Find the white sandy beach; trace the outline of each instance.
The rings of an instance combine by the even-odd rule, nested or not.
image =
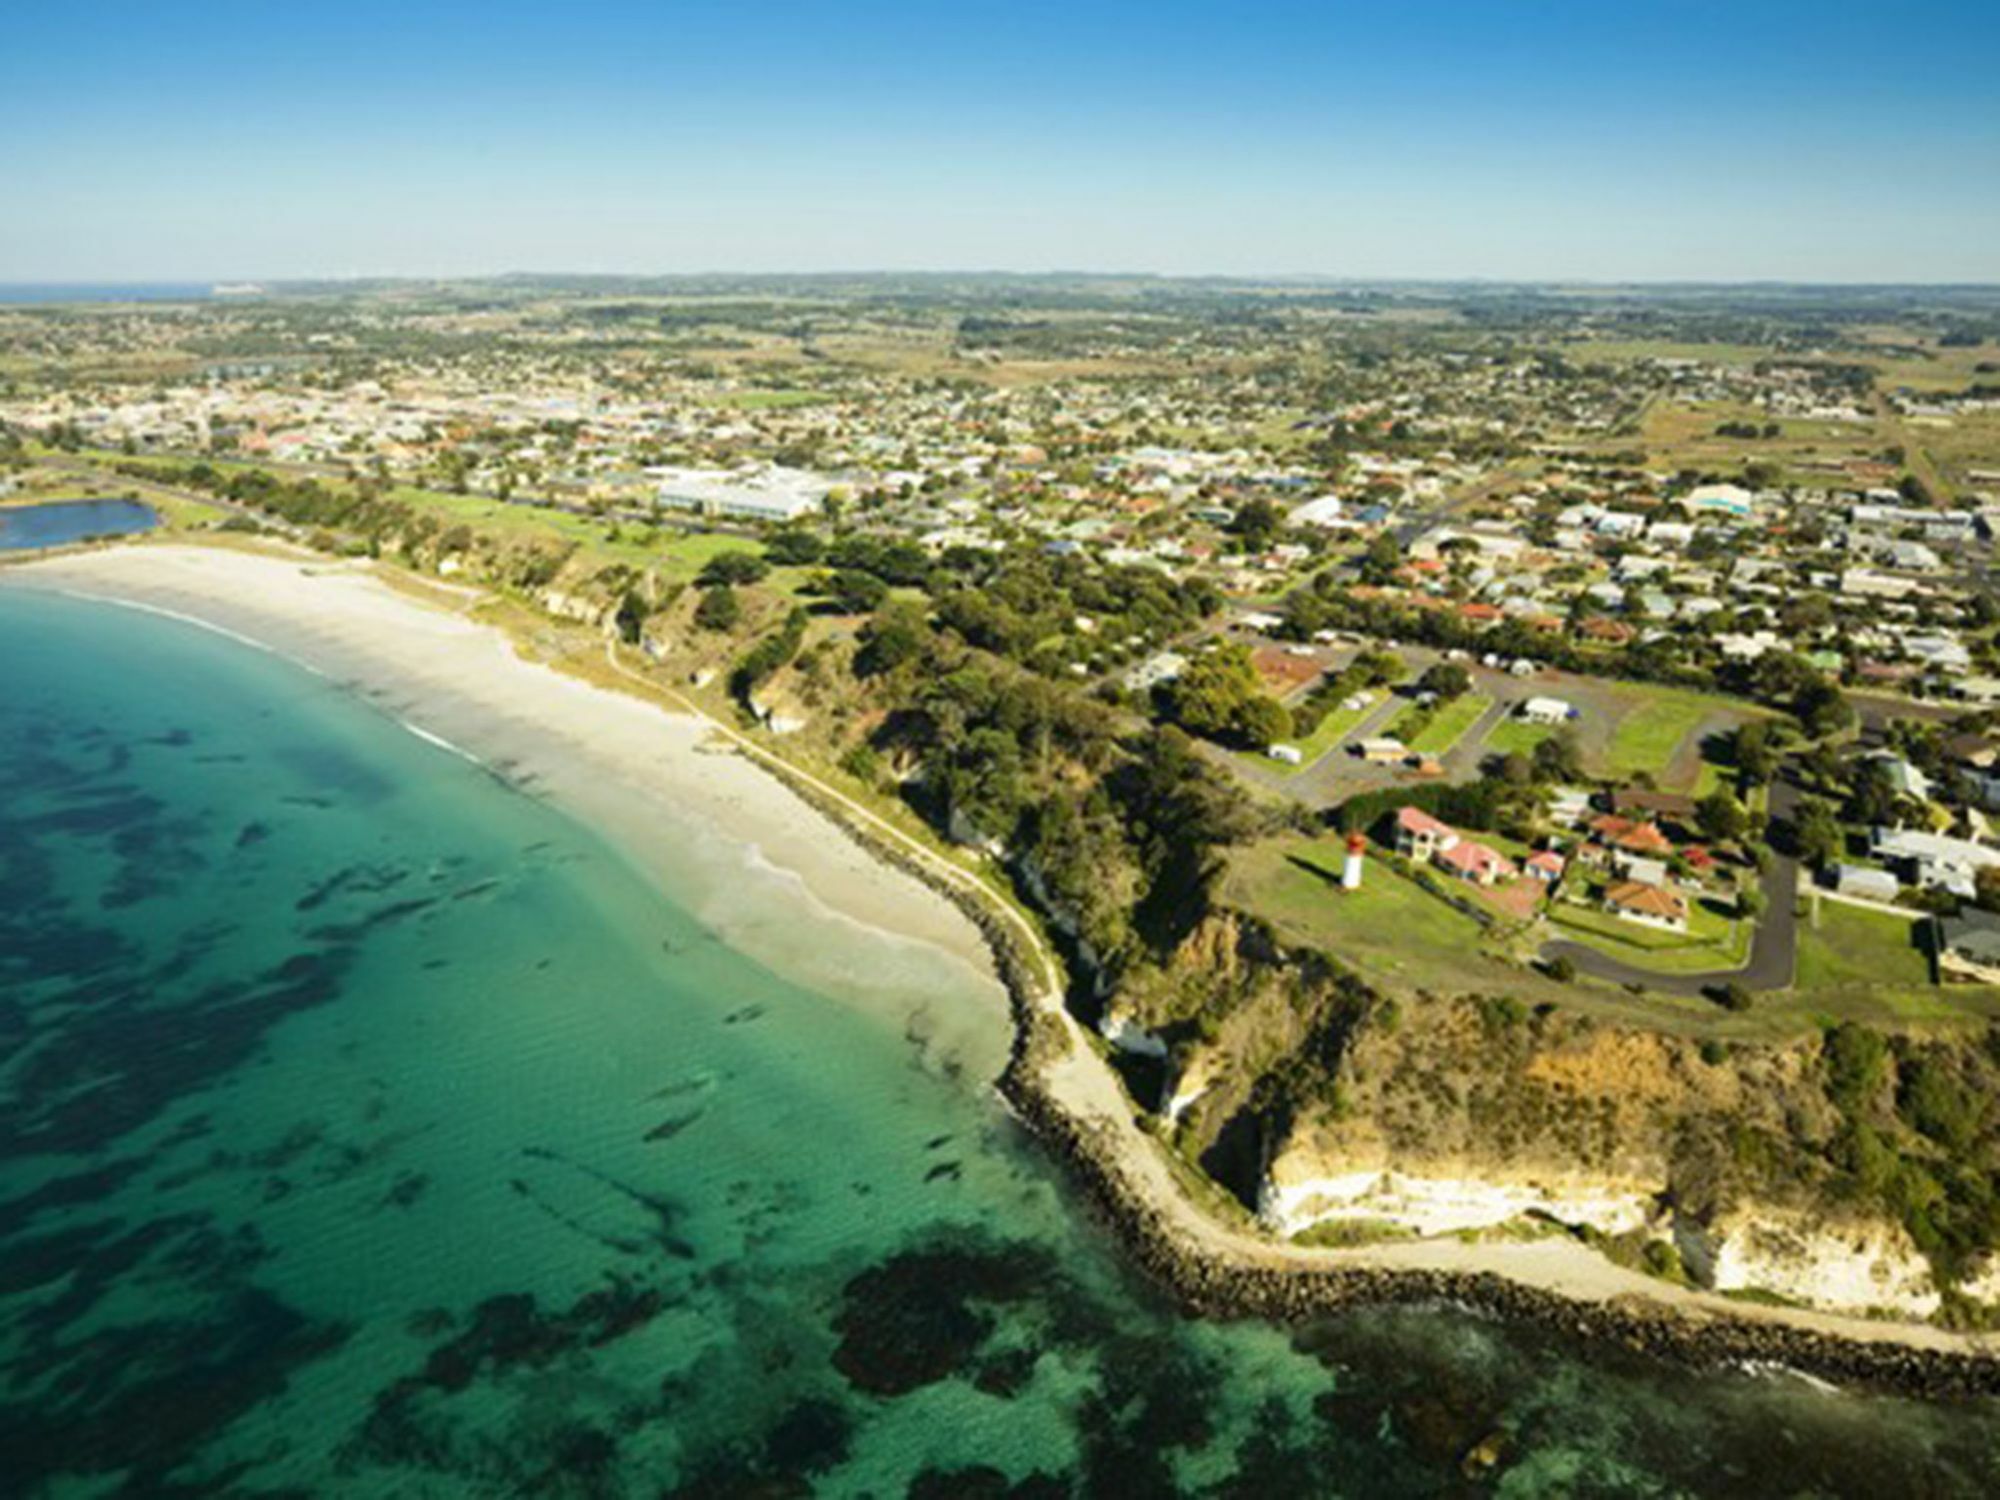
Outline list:
[[[361,566],[167,543],[53,556],[0,577],[173,612],[264,644],[354,686],[416,730],[472,752],[607,830],[734,947],[813,986],[853,997],[977,993],[992,1004],[940,1004],[927,1012],[963,1060],[996,1074],[1005,1053],[1004,999],[979,932],[950,902],[872,856],[748,757],[719,747],[715,726],[524,660],[501,632],[399,592]],[[1157,1141],[1140,1129],[1115,1076],[1056,998],[1053,962],[1033,932],[1021,933],[1047,975],[1037,1001],[1071,1033],[1073,1046],[1042,1077],[1050,1098],[1089,1133],[1128,1183],[1196,1254],[1223,1264],[1281,1269],[1317,1266],[1487,1273],[1580,1300],[1643,1299],[1689,1315],[1778,1323],[1858,1340],[1943,1350],[2000,1350],[2000,1340],[1928,1327],[1737,1302],[1675,1287],[1618,1267],[1571,1239],[1465,1241],[1451,1237],[1341,1249],[1304,1249],[1219,1223],[1180,1189]],[[963,872],[937,861],[942,877],[972,883]]]
[[[958,1040],[981,1031],[980,1061],[1005,1055],[1004,999],[980,934],[957,908],[918,882],[878,861],[780,782],[719,742],[707,723],[524,659],[501,631],[393,588],[361,565],[167,543],[52,556],[1,575],[21,583],[173,613],[270,648],[347,685],[420,734],[469,753],[598,828],[732,947],[803,984],[848,998],[909,1000],[972,989],[986,1000],[969,1019],[937,1005],[932,1017]]]

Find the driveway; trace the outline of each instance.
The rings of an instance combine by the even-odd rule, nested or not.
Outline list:
[[[1620,985],[1636,985],[1662,993],[1701,998],[1709,988],[1734,983],[1754,992],[1789,988],[1796,972],[1798,863],[1793,857],[1773,852],[1761,882],[1767,906],[1756,927],[1747,961],[1737,969],[1681,974],[1666,974],[1626,964],[1590,946],[1559,938],[1544,944],[1539,954],[1544,963],[1559,957],[1569,960],[1579,972]],[[1785,771],[1771,788],[1770,808],[1774,817],[1789,819],[1800,795]]]

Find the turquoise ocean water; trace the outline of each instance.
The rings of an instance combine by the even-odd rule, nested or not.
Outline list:
[[[106,606],[0,587],[0,1495],[838,1495],[1983,1494],[2000,1489],[1996,1411],[1826,1394],[1785,1377],[1690,1372],[1584,1350],[1446,1309],[1357,1314],[1305,1330],[1183,1322],[1136,1282],[990,1096],[1005,1023],[984,993],[860,1005],[805,991],[721,944],[618,850],[575,821],[296,665],[187,625]],[[964,1005],[975,1042],[946,1045],[936,1014]]]

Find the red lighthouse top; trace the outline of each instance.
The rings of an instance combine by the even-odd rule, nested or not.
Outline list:
[[[1356,832],[1348,835],[1346,846],[1349,855],[1361,855],[1365,849],[1365,839],[1360,833]]]

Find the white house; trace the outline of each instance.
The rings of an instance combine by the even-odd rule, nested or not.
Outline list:
[[[1573,827],[1582,823],[1591,816],[1591,793],[1587,788],[1560,787],[1551,792],[1549,804],[1550,815],[1556,822]]]
[[[1522,701],[1518,709],[1518,716],[1522,721],[1533,724],[1550,725],[1565,723],[1574,715],[1574,709],[1567,701],[1553,697],[1533,696]]]
[[[1187,667],[1187,659],[1179,653],[1163,650],[1135,666],[1126,673],[1124,680],[1127,689],[1136,693],[1143,693],[1158,685],[1178,678]]]
[[[1836,891],[1843,895],[1893,904],[1901,888],[1900,883],[1891,872],[1849,863],[1842,863],[1835,866],[1833,884]]]
[[[1343,522],[1343,504],[1338,496],[1329,494],[1308,501],[1293,509],[1286,518],[1287,524],[1293,527],[1313,527],[1330,528],[1338,526]]]
[[[1875,827],[1870,841],[1875,855],[1886,862],[1901,866],[1908,878],[1923,888],[1940,888],[1968,899],[1976,893],[1976,876],[1980,869],[2000,866],[2000,850],[1968,840],[1916,830]]]

